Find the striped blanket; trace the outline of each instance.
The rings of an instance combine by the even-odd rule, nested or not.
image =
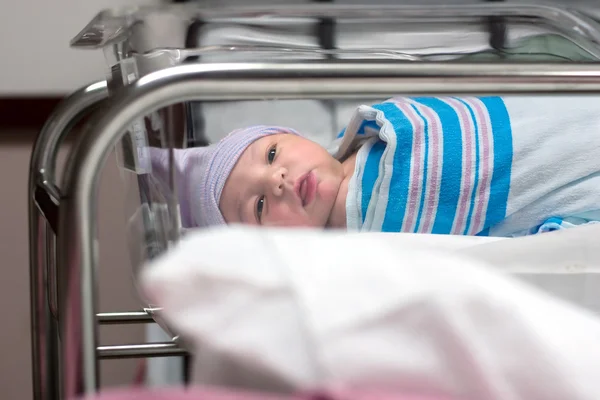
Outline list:
[[[364,231],[407,232],[469,235],[518,236],[600,221],[600,97],[567,97],[555,96],[515,97],[480,97],[394,98],[379,104],[359,107],[330,150],[336,158],[341,159],[358,150],[355,171],[350,183],[346,205],[348,230]]]

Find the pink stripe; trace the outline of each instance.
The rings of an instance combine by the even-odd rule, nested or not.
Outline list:
[[[470,202],[471,183],[473,178],[472,174],[473,164],[473,145],[474,129],[472,122],[465,106],[460,101],[450,98],[443,99],[456,110],[462,128],[463,148],[463,172],[462,176],[459,210],[454,222],[452,234],[462,234],[466,225],[466,218],[468,206]]]
[[[419,129],[419,119],[412,107],[401,98],[399,99],[392,99],[392,102],[402,111],[412,124],[412,128],[414,133],[413,147],[411,165],[412,172],[411,177],[411,181],[409,184],[409,193],[403,227],[403,232],[413,232],[416,218],[417,197],[420,192],[422,179],[420,179],[421,173],[421,165],[423,161],[422,147],[423,143],[423,134],[422,129]]]
[[[429,169],[430,173],[426,182],[427,188],[425,195],[425,213],[421,223],[420,233],[428,233],[432,230],[434,210],[436,209],[439,193],[439,175],[440,161],[439,136],[441,133],[441,124],[437,114],[428,107],[418,103],[414,103],[417,108],[425,117],[429,126],[430,154],[429,158],[431,167]]]
[[[482,152],[480,174],[480,178],[478,190],[478,197],[475,211],[469,233],[472,235],[476,234],[483,229],[482,224],[485,222],[483,214],[489,200],[489,184],[491,180],[490,172],[491,168],[490,161],[490,122],[486,110],[485,111],[483,105],[477,98],[469,98],[464,100],[472,106],[476,114],[479,126],[480,138],[480,148]]]

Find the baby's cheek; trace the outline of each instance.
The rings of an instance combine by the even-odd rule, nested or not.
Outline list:
[[[310,222],[309,222],[304,214],[291,209],[287,205],[283,204],[278,205],[270,209],[268,221],[265,221],[264,225],[274,226],[295,227],[295,226],[299,227],[310,226]]]
[[[318,189],[318,194],[321,201],[332,202],[336,200],[337,194],[337,185],[330,181],[326,180],[320,183]]]

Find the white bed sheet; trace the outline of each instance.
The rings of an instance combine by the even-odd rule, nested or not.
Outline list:
[[[234,129],[252,124],[274,124],[294,127],[312,140],[325,145],[344,127],[355,106],[364,103],[358,99],[354,101],[340,102],[335,103],[311,100],[278,102],[274,101],[256,102],[234,102],[215,104],[207,103],[203,105],[203,113],[206,135],[213,142]],[[474,30],[472,26],[441,32],[426,32],[415,29],[411,32],[404,33],[400,39],[390,26],[382,26],[383,35],[378,41],[382,47],[394,47],[398,50],[410,53],[422,49],[427,49],[426,53],[450,52],[470,52],[488,48],[488,34],[481,25]],[[247,45],[272,42],[317,47],[316,37],[312,31],[313,27],[310,23],[293,31],[277,30],[258,32],[246,29],[216,27],[208,26],[204,28],[203,45],[217,45],[224,42],[231,44]],[[181,382],[172,371],[181,369],[180,359],[148,359],[149,370],[147,382],[153,385],[168,385]],[[543,282],[564,297],[581,299],[582,293],[586,293],[589,280],[570,275],[559,283],[549,277],[523,275],[525,279]],[[337,32],[336,38],[342,46],[358,49],[372,48],[372,40],[367,36],[349,32]],[[173,38],[174,43],[182,42],[185,31],[174,31],[172,26],[159,26],[165,21],[159,20],[158,26],[152,25],[147,30],[163,33],[160,41],[164,43],[164,34]],[[509,41],[513,42],[525,37],[538,34],[538,29],[519,29],[510,31]],[[165,336],[162,330],[154,325],[148,325],[147,335],[150,340]],[[277,0],[278,4],[295,4],[309,2],[294,0]],[[586,304],[600,308],[600,302],[595,300],[584,300]],[[227,2],[221,1],[220,5],[240,4],[240,0],[228,0]],[[377,0],[373,3],[394,4],[396,0]],[[360,1],[345,0],[336,2],[343,4],[361,3]],[[152,48],[152,35],[148,35],[146,46]],[[462,0],[458,3],[476,3],[476,1]],[[151,64],[146,67],[153,68],[165,67]],[[436,3],[435,1],[427,1],[423,3]],[[436,2],[446,4],[443,0]]]
[[[584,282],[600,272],[600,249],[596,246],[600,225],[526,238],[497,240],[484,238],[399,234],[348,234],[298,230],[255,230],[245,226],[193,232],[172,252],[150,264],[141,277],[145,292],[152,302],[165,307],[164,318],[186,339],[195,355],[194,382],[281,391],[336,385],[368,385],[481,400],[550,400],[554,399],[593,400],[600,398],[599,345],[600,321],[594,312],[574,304],[577,299],[561,300],[543,280],[530,279],[539,289],[521,282],[510,275],[540,276],[555,283],[567,276],[577,276]],[[600,296],[599,286],[590,287],[587,296]]]

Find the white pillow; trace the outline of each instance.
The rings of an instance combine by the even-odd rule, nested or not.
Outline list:
[[[195,356],[194,382],[283,391],[338,385],[363,385],[484,400],[596,400],[600,399],[600,322],[592,313],[545,294],[489,267],[501,265],[516,273],[523,267],[530,272],[541,267],[534,260],[544,260],[544,254],[568,254],[573,244],[568,235],[580,235],[589,269],[598,267],[599,250],[591,251],[589,234],[599,238],[597,229],[579,228],[570,233],[546,234],[537,238],[500,240],[427,235],[391,234],[349,234],[303,230],[272,230],[243,227],[230,227],[190,232],[172,251],[148,265],[141,277],[145,295],[154,303],[164,307],[163,318],[186,340]],[[529,263],[512,256],[530,248]],[[566,245],[547,248],[543,244],[557,242]]]

